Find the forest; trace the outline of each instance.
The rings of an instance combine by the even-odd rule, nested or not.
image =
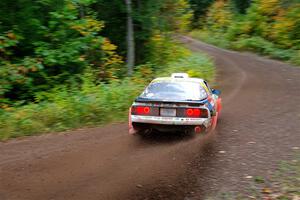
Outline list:
[[[300,0],[275,0],[231,1],[224,1],[215,1],[208,9],[201,27],[197,27],[201,30],[195,30],[191,32],[191,35],[196,38],[221,47],[241,51],[253,51],[272,58],[289,62],[295,65],[300,65]]]
[[[187,35],[226,48],[244,51],[252,51],[278,59],[300,65],[300,2],[296,0],[159,0],[38,0],[18,0],[14,1],[2,0],[0,4],[0,139],[4,140],[8,138],[54,131],[60,131],[87,126],[93,126],[114,121],[121,121],[126,119],[128,107],[132,101],[152,78],[178,71],[187,72],[191,76],[199,76],[213,82],[215,73],[212,60],[206,55],[192,53],[175,39],[179,35]]]

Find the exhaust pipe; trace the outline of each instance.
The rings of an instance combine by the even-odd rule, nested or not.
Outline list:
[[[196,126],[194,129],[194,132],[197,133],[201,133],[202,129],[200,126]]]

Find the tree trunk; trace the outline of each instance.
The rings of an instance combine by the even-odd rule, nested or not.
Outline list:
[[[128,75],[132,75],[134,64],[135,66],[135,46],[134,35],[134,31],[132,15],[132,7],[131,0],[125,0],[127,11],[127,61]]]
[[[80,16],[81,19],[85,17],[84,8],[82,4],[79,4]]]

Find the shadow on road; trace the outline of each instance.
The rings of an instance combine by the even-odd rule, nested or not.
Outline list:
[[[183,132],[163,132],[153,131],[152,133],[141,135],[136,135],[137,138],[144,143],[149,144],[171,144],[180,142],[185,141],[191,140],[191,139],[195,138],[196,135]]]

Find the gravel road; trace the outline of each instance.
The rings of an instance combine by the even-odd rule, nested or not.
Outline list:
[[[279,161],[292,159],[295,153],[300,154],[296,147],[300,147],[300,68],[247,53],[238,53],[220,49],[197,41],[188,37],[184,37],[180,39],[194,51],[202,51],[208,54],[214,59],[217,66],[217,88],[222,90],[223,110],[216,132],[206,135],[187,136],[183,134],[157,134],[146,137],[139,137],[127,135],[127,124],[113,124],[98,128],[81,129],[74,131],[23,138],[0,143],[0,200],[64,200],[141,199],[205,199],[211,197],[218,199],[218,194],[246,190],[252,182],[251,177],[260,176],[268,176],[276,167]]]

